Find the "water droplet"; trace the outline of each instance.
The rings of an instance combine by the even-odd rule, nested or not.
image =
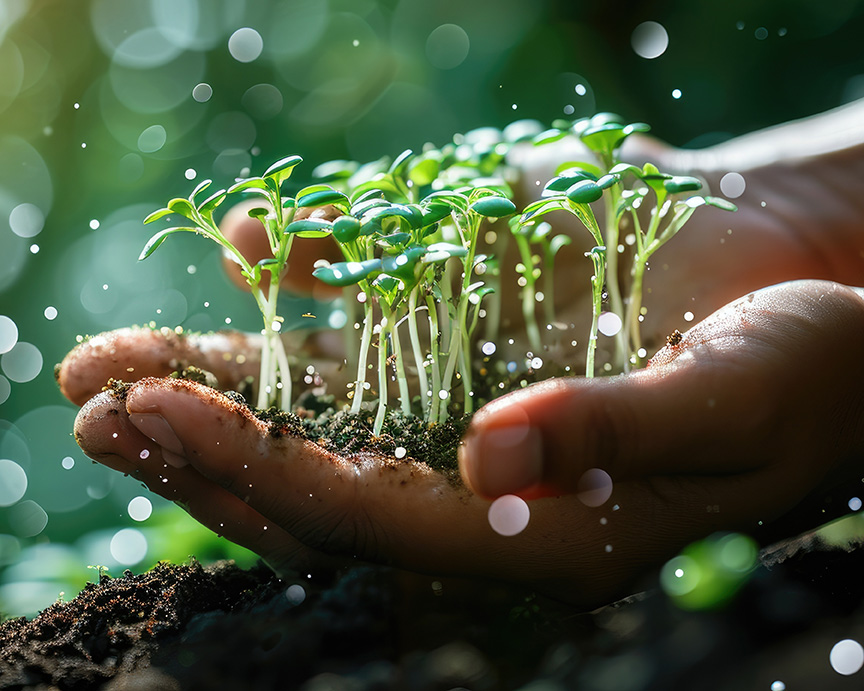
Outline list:
[[[864,664],[864,649],[857,641],[850,639],[846,639],[840,641],[833,646],[829,656],[830,663],[833,669],[839,674],[846,676],[854,674],[858,672]]]
[[[517,110],[518,107],[516,103],[513,103],[511,107],[513,111]]]
[[[584,84],[578,83],[574,88],[575,93],[580,96],[584,96],[587,92],[587,88]]]
[[[685,321],[689,322],[693,321],[693,320],[695,316],[691,311],[688,311],[684,313],[683,317]]]
[[[61,460],[61,466],[66,470],[70,470],[74,467],[75,463],[74,458],[67,456]]]
[[[481,350],[484,355],[489,356],[493,355],[496,351],[497,347],[495,343],[490,341],[486,341],[481,347]]]
[[[859,497],[854,497],[849,500],[848,505],[850,510],[856,512],[862,509],[862,501]]]
[[[786,691],[786,686],[784,682],[778,680],[771,683],[770,691]]]
[[[607,553],[611,553],[613,550],[613,548],[611,544],[607,544],[605,547],[605,552]]]
[[[188,168],[184,173],[184,177],[188,180],[194,180],[197,176],[197,172],[196,170],[192,168]]]
[[[669,38],[666,29],[659,23],[652,21],[647,21],[636,26],[631,35],[631,45],[634,51],[641,57],[647,59],[655,59],[665,52],[669,43]]]
[[[755,30],[754,35],[757,40],[765,40],[768,36],[769,33],[766,27],[759,27]]]
[[[446,400],[449,396],[449,392],[448,392],[444,390],[439,390],[438,395],[439,399],[443,401],[444,400]]]
[[[395,448],[394,454],[397,459],[401,459],[405,457],[407,453],[407,450],[403,447],[400,446]]]
[[[671,94],[673,98],[677,100],[681,98],[683,94],[682,93],[681,89],[676,88],[672,90]]]
[[[140,453],[139,455],[140,459],[145,460],[150,457],[150,451],[147,449],[143,449]]]
[[[33,244],[29,247],[29,251],[33,254],[37,254],[40,250],[40,248],[38,244]]]
[[[539,357],[535,357],[530,360],[530,365],[531,369],[536,370],[540,369],[543,365],[543,360]]]
[[[354,47],[358,47],[360,42],[359,41],[358,39],[354,39],[352,42],[352,44]]]
[[[572,115],[575,111],[574,105],[568,104],[564,106],[563,111],[565,115]],[[539,180],[537,184],[539,185]]]
[[[100,221],[96,219],[92,219],[89,223],[89,227],[93,230],[97,230],[100,226]]]
[[[488,510],[488,521],[493,530],[499,534],[507,537],[519,534],[527,527],[530,519],[530,509],[524,500],[514,495],[505,495],[493,501]]]

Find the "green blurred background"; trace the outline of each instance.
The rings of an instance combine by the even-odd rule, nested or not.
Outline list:
[[[635,4],[566,0],[177,0],[0,0],[0,504],[0,613],[31,614],[66,592],[67,599],[97,574],[86,566],[105,565],[111,574],[148,567],[161,558],[245,556],[133,482],[88,461],[70,436],[75,410],[56,390],[51,369],[76,342],[76,337],[138,322],[205,330],[223,327],[258,329],[255,307],[221,276],[217,249],[196,237],[173,237],[168,248],[141,265],[135,260],[149,233],[140,220],[171,196],[185,195],[202,178],[224,185],[240,174],[259,173],[276,158],[298,152],[307,160],[298,177],[329,158],[373,159],[432,142],[441,146],[457,132],[531,117],[544,122],[609,110],[652,124],[655,134],[679,146],[705,146],[751,130],[819,112],[864,96],[864,3],[853,0],[697,3],[672,0]],[[303,310],[284,304],[286,319]]]

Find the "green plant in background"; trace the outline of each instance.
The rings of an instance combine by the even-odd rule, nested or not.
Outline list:
[[[596,162],[568,162],[559,166],[557,175],[546,183],[540,200],[527,206],[518,222],[517,237],[522,236],[550,212],[564,210],[576,216],[591,234],[596,244],[588,254],[594,266],[592,280],[592,319],[586,361],[586,376],[593,376],[598,324],[604,290],[608,293],[611,311],[621,320],[623,327],[616,335],[616,367],[620,372],[641,364],[645,356],[640,333],[644,276],[650,257],[682,228],[699,206],[708,205],[729,211],[737,210],[735,206],[726,200],[711,196],[692,195],[683,200],[680,195],[702,189],[701,181],[691,176],[676,176],[660,172],[654,164],[647,163],[641,168],[620,161],[618,157],[624,141],[633,133],[649,131],[644,123],[625,124],[617,115],[602,113],[593,117],[559,125],[537,136],[534,141],[538,145],[549,144],[569,135],[577,135],[596,158]],[[618,280],[618,256],[621,249],[620,238],[625,218],[632,222],[635,248],[632,260],[629,296],[624,300]],[[590,205],[602,198],[604,202],[604,222],[602,230]],[[647,216],[647,228],[640,218],[640,211]],[[633,182],[630,188],[625,187],[625,180]]]

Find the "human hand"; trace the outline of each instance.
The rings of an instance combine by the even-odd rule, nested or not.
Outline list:
[[[215,531],[258,552],[276,567],[316,565],[323,557],[351,557],[439,575],[475,576],[520,582],[587,608],[630,592],[645,573],[692,540],[719,529],[759,531],[759,523],[785,531],[826,516],[819,502],[835,490],[829,512],[846,504],[845,482],[857,484],[864,443],[864,407],[859,394],[864,367],[858,356],[864,347],[864,301],[856,291],[834,284],[812,281],[767,288],[727,306],[685,334],[680,344],[662,349],[648,369],[609,379],[557,379],[500,399],[475,415],[462,457],[462,470],[474,494],[420,464],[369,454],[343,458],[297,436],[276,435],[244,406],[214,390],[183,380],[146,379],[130,386],[122,398],[105,391],[87,404],[76,419],[76,438],[90,457],[143,480],[153,491],[181,504],[192,516]],[[513,491],[532,498],[528,528],[511,538],[495,534],[486,518],[492,496]],[[523,428],[542,450],[528,482],[519,479],[528,458],[494,442],[502,427]],[[588,507],[578,496],[583,471],[597,467],[611,474],[612,495],[601,507]]]

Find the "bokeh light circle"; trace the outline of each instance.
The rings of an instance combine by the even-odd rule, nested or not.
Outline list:
[[[530,518],[530,510],[526,502],[518,496],[512,495],[505,495],[493,501],[488,510],[488,521],[493,530],[500,535],[508,537],[521,533],[528,525]]]
[[[167,140],[167,132],[163,126],[158,124],[147,127],[140,135],[138,139],[138,148],[143,153],[154,153],[162,148],[165,144]]]
[[[746,188],[746,182],[744,176],[736,172],[728,172],[720,179],[720,189],[722,194],[729,198],[736,198],[741,196],[744,192]]]
[[[660,24],[654,21],[647,21],[638,25],[631,34],[631,44],[637,55],[646,59],[655,59],[664,53],[668,47],[669,39],[666,29]]]
[[[593,468],[584,472],[579,481],[577,487],[577,498],[585,505],[591,507],[598,507],[604,504],[610,498],[613,488],[613,483],[610,475],[602,469],[597,468]]]
[[[208,83],[199,83],[192,89],[192,96],[195,101],[203,103],[209,101],[213,94],[213,89]]]
[[[844,639],[835,644],[830,652],[829,659],[831,665],[835,672],[842,675],[847,676],[857,673],[864,665],[864,649],[859,642],[851,639]]]
[[[25,342],[18,342],[14,347],[0,357],[0,365],[6,377],[15,383],[25,383],[33,380],[41,371],[43,364],[43,355],[35,345]]]
[[[249,27],[245,27],[235,31],[228,40],[228,50],[232,57],[239,62],[245,63],[252,62],[260,56],[263,50],[263,40],[260,34],[254,29]]]
[[[45,510],[37,503],[31,500],[25,500],[16,504],[9,509],[8,519],[14,533],[19,537],[34,537],[40,534],[46,528],[48,521],[48,516]]]
[[[9,215],[9,225],[13,233],[22,238],[29,238],[34,237],[40,233],[44,226],[45,217],[42,211],[36,205],[28,203],[22,203],[15,207]]]
[[[27,489],[28,484],[28,480],[26,472],[20,465],[13,461],[8,459],[0,459],[0,507],[8,507],[18,502],[24,495]]]
[[[306,599],[306,592],[302,585],[297,584],[293,584],[286,589],[285,595],[289,603],[294,606],[301,604]]]
[[[470,46],[470,39],[465,30],[460,26],[448,23],[440,25],[430,33],[426,42],[426,55],[432,65],[438,69],[447,70],[453,69],[462,64],[469,54]]]
[[[257,119],[262,120],[273,118],[281,112],[284,104],[284,99],[282,94],[278,88],[271,84],[264,83],[251,86],[244,94],[241,100],[242,105],[251,115]]]
[[[145,536],[141,531],[134,528],[125,528],[118,531],[111,539],[109,548],[112,558],[122,565],[131,566],[136,564],[143,560],[146,555],[148,547],[148,543]]]
[[[9,381],[6,377],[0,375],[0,404],[5,403],[8,399],[11,393],[11,385]]]
[[[145,521],[152,515],[152,503],[146,496],[137,496],[130,500],[127,506],[127,511],[131,519],[140,522]]]
[[[18,329],[16,324],[12,319],[5,315],[0,315],[0,354],[9,352],[16,344],[18,340]]]

